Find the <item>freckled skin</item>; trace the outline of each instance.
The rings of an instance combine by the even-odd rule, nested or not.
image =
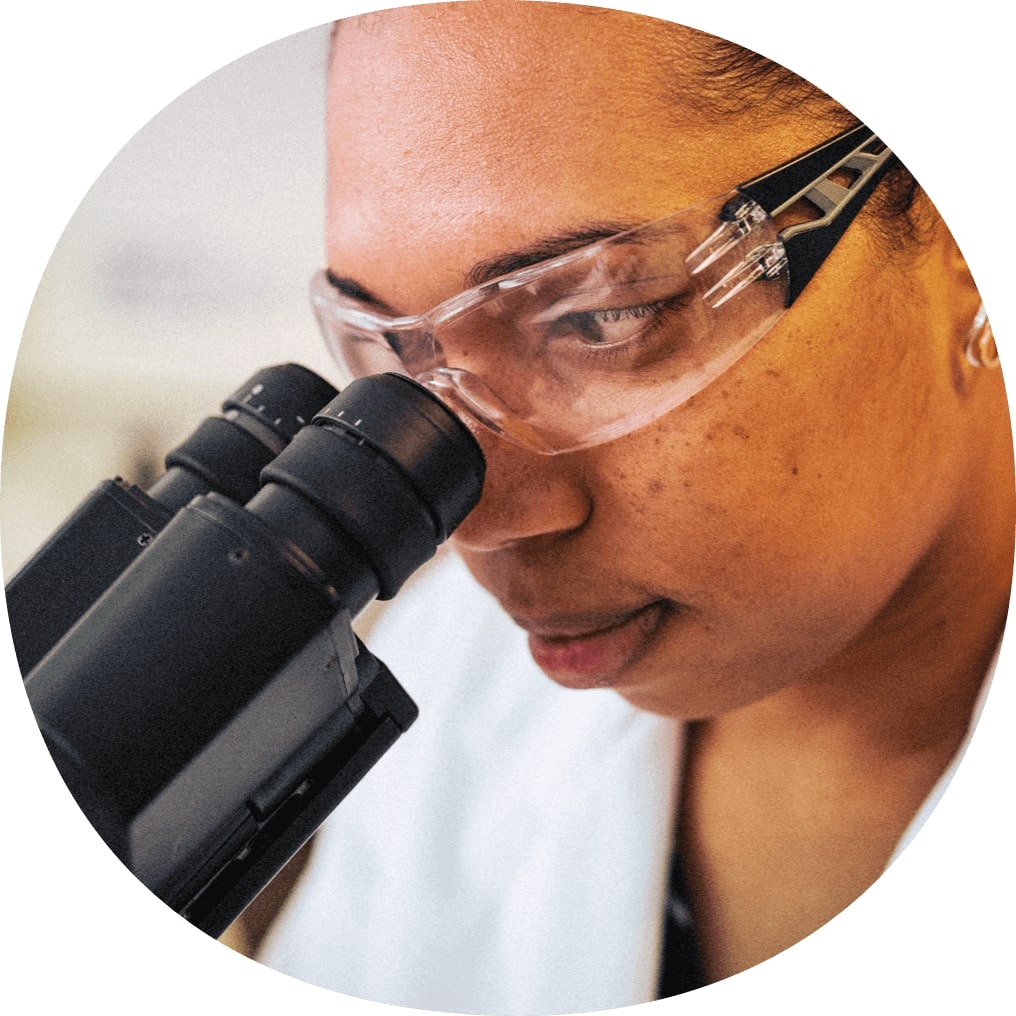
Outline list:
[[[682,719],[715,716],[765,699],[835,685],[870,658],[914,663],[922,624],[937,622],[970,587],[971,552],[991,574],[977,594],[982,622],[948,613],[956,642],[980,653],[994,636],[1008,576],[986,556],[1005,561],[1012,527],[1004,392],[998,374],[974,379],[956,362],[979,300],[947,230],[939,228],[921,256],[887,255],[863,214],[789,314],[740,362],[682,407],[629,436],[571,455],[544,458],[483,436],[490,469],[482,503],[457,532],[454,543],[480,581],[520,620],[623,609],[659,600],[676,605],[646,653],[611,683],[635,705]],[[421,313],[462,289],[470,265],[539,236],[587,221],[655,218],[719,192],[829,136],[828,124],[801,116],[713,126],[663,92],[658,51],[618,16],[571,17],[546,5],[485,5],[482,12],[411,10],[382,17],[383,29],[351,26],[338,34],[330,90],[328,260],[334,272],[355,278],[402,313]],[[980,549],[971,546],[964,520],[974,515],[989,520],[990,537]],[[920,570],[919,593],[898,594]],[[909,621],[904,639],[889,615]],[[510,50],[495,40],[518,33]],[[561,44],[578,30],[582,44]]]
[[[513,612],[535,617],[555,611],[601,609],[646,596],[680,601],[650,649],[613,686],[635,704],[675,717],[703,717],[688,727],[675,842],[686,868],[703,970],[710,982],[752,966],[817,930],[880,876],[905,827],[955,753],[1005,616],[1013,555],[1013,452],[1000,372],[971,370],[961,353],[979,298],[946,229],[939,222],[921,251],[885,251],[862,218],[786,318],[752,353],[682,408],[634,435],[580,454],[544,460],[483,437],[490,465],[483,503],[456,540],[476,576]],[[333,51],[329,114],[328,263],[406,312],[423,312],[464,287],[467,266],[527,240],[590,219],[653,219],[751,177],[829,135],[828,125],[787,109],[770,118],[757,102],[746,120],[707,124],[659,82],[685,70],[687,33],[613,11],[488,0],[382,13],[342,23]]]

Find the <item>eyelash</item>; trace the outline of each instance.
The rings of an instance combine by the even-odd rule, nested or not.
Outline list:
[[[595,359],[606,359],[614,363],[623,356],[640,351],[654,339],[657,331],[672,313],[680,312],[687,304],[686,294],[676,294],[652,303],[626,307],[572,312],[561,317],[554,325],[568,324],[581,335],[581,329],[576,326],[576,322],[589,318],[598,325],[615,323],[626,320],[648,320],[650,324],[635,335],[625,339],[601,344],[587,340],[583,343],[582,356]]]
[[[656,341],[658,332],[671,316],[683,310],[689,303],[689,293],[683,292],[649,303],[617,308],[604,308],[570,312],[562,315],[549,325],[543,341],[551,341],[555,338],[566,339],[571,331],[580,336],[577,355],[586,360],[612,365],[634,357]],[[580,322],[594,322],[597,326],[615,324],[627,320],[648,322],[635,334],[619,340],[598,342],[583,336],[583,327]],[[404,364],[411,355],[400,335],[394,331],[384,331],[383,336],[386,343]]]

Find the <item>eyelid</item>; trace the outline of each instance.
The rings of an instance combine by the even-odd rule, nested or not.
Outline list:
[[[570,313],[589,313],[631,310],[680,299],[687,301],[695,291],[694,282],[684,273],[675,271],[661,274],[635,278],[628,281],[606,282],[587,290],[570,289],[546,308],[540,320],[544,320]]]

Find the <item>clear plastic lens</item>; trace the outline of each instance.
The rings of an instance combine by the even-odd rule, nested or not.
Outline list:
[[[392,370],[417,378],[498,434],[540,452],[564,452],[597,444],[638,428],[687,400],[735,362],[770,328],[783,311],[786,287],[782,250],[770,219],[755,203],[731,194],[463,293],[420,318],[384,319],[336,290],[322,273],[314,282],[314,303],[330,350],[350,377]]]

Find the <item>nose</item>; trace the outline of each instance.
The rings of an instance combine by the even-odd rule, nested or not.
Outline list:
[[[592,515],[592,498],[585,481],[580,454],[549,456],[525,450],[491,434],[476,434],[487,461],[486,477],[480,502],[455,532],[454,540],[461,549],[480,552],[501,550],[526,541],[563,536],[581,529]]]

